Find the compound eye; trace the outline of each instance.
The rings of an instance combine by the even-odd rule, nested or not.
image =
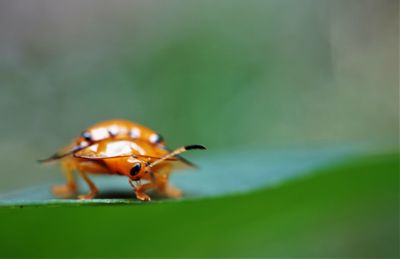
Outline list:
[[[130,173],[131,176],[134,176],[138,174],[141,168],[141,164],[139,163],[136,164],[131,168]]]

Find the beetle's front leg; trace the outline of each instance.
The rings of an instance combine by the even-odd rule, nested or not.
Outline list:
[[[178,198],[182,197],[182,191],[179,189],[173,186],[169,183],[169,177],[172,169],[170,165],[162,165],[155,170],[153,182],[156,183],[156,192],[165,197],[174,198]]]
[[[155,183],[152,182],[141,185],[140,184],[139,182],[135,182],[131,180],[129,180],[130,185],[131,185],[135,192],[136,197],[138,200],[145,201],[149,201],[151,200],[150,196],[145,193],[146,190],[151,189],[156,187]]]
[[[166,197],[173,198],[178,198],[182,197],[182,191],[179,189],[169,184],[169,175],[163,174],[156,176],[157,180],[156,179],[157,185],[156,191],[160,194]]]

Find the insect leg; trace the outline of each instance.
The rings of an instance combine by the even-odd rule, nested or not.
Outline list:
[[[77,190],[77,186],[73,173],[73,168],[69,162],[67,161],[61,163],[61,168],[66,178],[66,184],[62,185],[56,185],[52,187],[52,193],[56,196],[64,197],[65,198],[69,198],[75,196]]]
[[[89,193],[85,195],[79,195],[78,198],[82,200],[84,200],[91,199],[95,197],[98,191],[97,187],[95,185],[92,180],[88,177],[87,173],[80,171],[79,172],[80,176],[82,177],[85,182],[86,182],[90,189]]]
[[[164,196],[172,198],[178,198],[182,196],[182,191],[177,188],[173,186],[169,183],[169,177],[171,173],[172,168],[170,165],[166,164],[158,168],[155,174],[155,181],[154,181],[156,185],[156,192]]]
[[[134,190],[137,199],[143,201],[149,201],[151,200],[150,196],[145,193],[145,192],[147,189],[151,189],[156,187],[156,184],[152,182],[141,185],[137,182],[136,181],[136,185],[133,181],[129,181],[129,182]]]

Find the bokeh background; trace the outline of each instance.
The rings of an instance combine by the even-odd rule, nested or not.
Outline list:
[[[53,170],[36,166],[33,161],[45,157],[67,143],[89,125],[101,120],[120,117],[133,120],[158,130],[174,146],[190,143],[202,143],[211,149],[254,148],[272,149],[282,147],[360,143],[367,143],[379,147],[397,147],[398,138],[398,1],[355,0],[351,1],[296,0],[208,1],[40,1],[0,1],[0,120],[0,162],[2,166],[0,188],[7,189],[42,181],[54,175]],[[22,180],[21,172],[30,172]]]
[[[107,1],[103,0],[67,1],[35,0],[31,1],[0,1],[0,122],[0,191],[8,191],[49,181],[62,179],[56,168],[36,165],[35,160],[46,157],[66,144],[86,127],[98,121],[113,118],[123,118],[139,122],[159,131],[173,147],[191,143],[205,144],[212,152],[227,153],[231,150],[273,150],[280,149],[361,145],[371,150],[398,150],[399,134],[398,0],[392,0],[239,0],[173,0]]]

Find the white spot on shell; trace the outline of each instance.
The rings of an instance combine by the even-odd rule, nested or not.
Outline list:
[[[139,138],[140,136],[140,130],[138,128],[134,128],[132,129],[131,129],[130,133],[130,137],[135,138]]]
[[[114,126],[110,126],[108,129],[108,130],[111,135],[111,136],[115,136],[119,134],[119,128],[117,126],[113,125]]]
[[[160,141],[160,136],[157,134],[153,134],[149,137],[149,141],[152,143],[158,143],[159,139]]]
[[[89,133],[91,133],[92,139],[93,141],[97,141],[105,139],[109,137],[109,133],[107,129],[105,128],[96,128],[98,129],[94,129]]]

